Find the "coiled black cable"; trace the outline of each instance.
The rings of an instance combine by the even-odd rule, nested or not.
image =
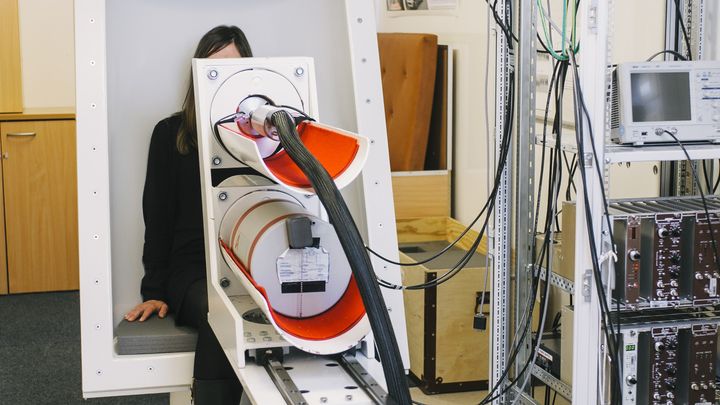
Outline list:
[[[374,273],[371,262],[360,234],[349,210],[335,183],[327,171],[305,147],[300,138],[293,119],[286,111],[280,111],[271,115],[271,123],[277,128],[281,144],[290,157],[308,178],[315,192],[326,210],[343,248],[358,286],[372,329],[382,363],[391,403],[406,405],[412,402],[399,349],[388,312]]]

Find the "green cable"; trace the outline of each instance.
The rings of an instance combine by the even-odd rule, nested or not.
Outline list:
[[[542,3],[541,5],[541,0],[537,0],[538,7],[542,21],[543,30],[546,41],[548,45],[548,51],[551,56],[555,59],[561,61],[568,61],[568,56],[564,55],[560,55],[556,53],[554,45],[551,40],[548,30],[547,23],[547,19],[544,13]],[[564,45],[565,39],[565,35],[563,32],[563,36],[562,40]],[[564,32],[564,26],[563,29]]]
[[[577,53],[578,47],[577,43],[576,42],[576,20],[577,12],[576,5],[575,1],[571,0],[567,0],[572,2],[572,27],[571,42],[571,46],[574,50],[573,52]]]
[[[567,1],[563,0],[562,5],[563,3],[563,8],[562,29],[562,38],[561,42],[562,56],[563,56],[567,59],[568,58],[568,54],[566,52],[565,48],[566,36],[567,14]]]
[[[542,21],[543,32],[549,48],[548,53],[555,59],[561,61],[568,61],[569,59],[565,46],[566,40],[567,6],[566,8],[567,3],[563,1],[563,17],[562,40],[561,49],[563,49],[559,55],[555,50],[554,44],[551,41],[547,25],[548,25],[548,20],[544,12],[544,8],[542,5],[541,0],[536,0]],[[571,37],[571,47],[576,54],[580,51],[580,45],[576,41],[576,22],[575,3],[573,3],[572,11],[573,13],[572,19],[573,27]]]

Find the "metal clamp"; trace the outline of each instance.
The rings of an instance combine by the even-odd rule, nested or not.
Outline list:
[[[592,270],[586,270],[583,277],[582,286],[582,294],[586,302],[590,302],[591,298],[592,284],[593,274]]]

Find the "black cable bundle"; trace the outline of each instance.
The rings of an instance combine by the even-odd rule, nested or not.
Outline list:
[[[412,402],[399,349],[387,309],[361,236],[346,204],[334,181],[325,169],[303,145],[291,116],[286,111],[278,111],[271,116],[271,122],[277,128],[282,146],[291,158],[308,178],[321,202],[327,211],[331,223],[334,227],[349,262],[360,292],[372,329],[382,363],[391,403],[395,402],[402,405],[411,404]]]

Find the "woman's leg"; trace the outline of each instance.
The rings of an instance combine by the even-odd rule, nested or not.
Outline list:
[[[215,405],[228,404],[238,405],[242,391],[242,387],[239,382],[234,371],[207,320],[208,307],[206,279],[195,281],[189,288],[183,300],[178,319],[180,323],[197,328],[198,334],[194,364],[194,380],[193,395],[195,404],[200,405],[211,404]]]

